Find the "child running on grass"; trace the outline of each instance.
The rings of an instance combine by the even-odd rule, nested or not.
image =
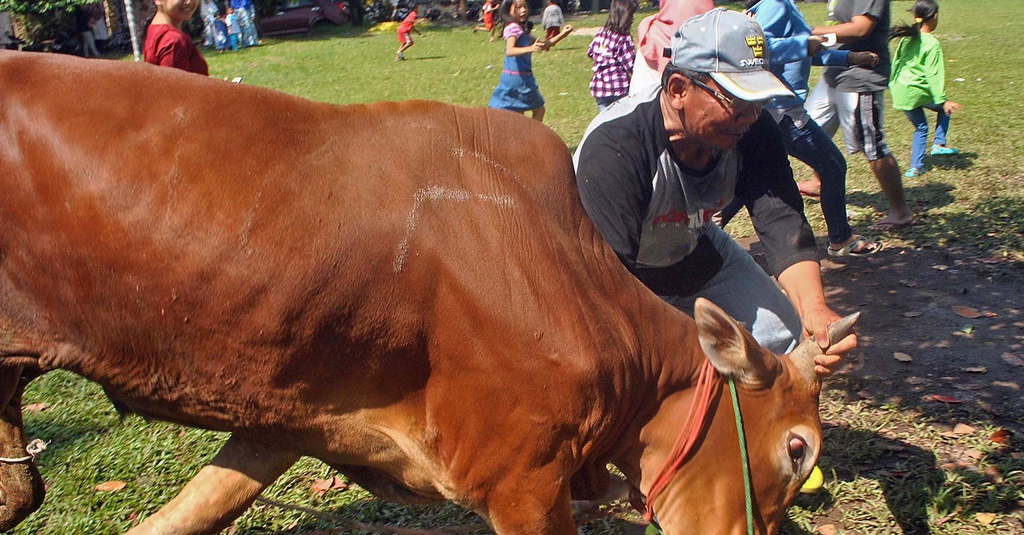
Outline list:
[[[479,30],[483,30],[490,33],[490,41],[492,42],[496,39],[495,34],[496,26],[494,23],[494,13],[497,9],[495,2],[497,0],[486,0],[482,8],[483,25],[475,26],[473,32],[475,33]]]
[[[894,108],[903,110],[915,129],[913,136],[911,165],[905,176],[912,178],[924,173],[924,160],[929,128],[925,110],[937,112],[937,121],[931,155],[954,155],[959,153],[958,149],[946,147],[946,139],[951,115],[962,108],[960,104],[946,99],[944,87],[944,59],[940,44],[932,34],[938,23],[938,4],[933,0],[917,0],[911,11],[915,18],[913,24],[894,27],[890,33],[890,40],[899,39],[894,57],[889,86],[891,91]]]
[[[405,60],[404,52],[410,48],[414,43],[412,38],[410,32],[414,31],[419,35],[424,35],[414,26],[418,21],[417,9],[413,8],[397,28],[398,39],[400,46],[396,54],[395,61]]]
[[[628,94],[636,53],[635,45],[630,32],[637,4],[637,0],[612,0],[606,24],[599,30],[588,49],[587,54],[593,61],[593,75],[590,85],[590,89],[600,111]]]
[[[500,80],[492,95],[488,107],[523,113],[532,110],[532,118],[542,122],[545,110],[544,101],[532,72],[532,53],[547,50],[572,32],[573,28],[567,25],[557,36],[550,40],[538,41],[529,32],[529,7],[526,0],[506,0],[502,5],[501,13],[506,22],[503,38],[506,43],[506,55]]]

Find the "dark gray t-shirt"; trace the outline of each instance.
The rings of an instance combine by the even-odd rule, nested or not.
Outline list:
[[[835,67],[827,67],[824,72],[824,78],[830,86],[846,92],[869,92],[885,90],[888,85],[891,66],[888,44],[888,33],[890,29],[890,0],[829,0],[829,20],[838,23],[848,23],[857,15],[865,15],[876,21],[872,31],[865,37],[857,41],[840,45],[838,50],[861,51],[869,51],[878,54],[880,63],[874,68],[863,66]]]

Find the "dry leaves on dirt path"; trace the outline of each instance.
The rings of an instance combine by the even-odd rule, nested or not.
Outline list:
[[[906,353],[898,352],[894,352],[893,355],[894,359],[900,362],[909,363],[913,361],[912,356]]]
[[[1024,367],[1024,360],[1009,352],[1005,352],[1000,356],[1004,361],[1013,366]]]
[[[961,305],[953,305],[951,308],[956,314],[964,318],[973,319],[985,317],[994,317],[998,315],[990,311],[980,311],[974,308]]]

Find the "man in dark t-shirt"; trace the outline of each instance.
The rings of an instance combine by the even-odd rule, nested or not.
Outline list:
[[[897,162],[887,146],[883,121],[884,91],[888,85],[891,65],[888,43],[888,34],[890,27],[890,0],[831,0],[829,13],[830,25],[813,28],[813,35],[834,34],[841,50],[874,52],[880,59],[874,67],[859,65],[843,67],[826,67],[821,80],[807,99],[805,106],[811,118],[831,136],[842,126],[848,154],[864,153],[889,203],[889,212],[872,227],[877,231],[909,225],[914,222],[913,214],[905,199],[900,170]]]
[[[691,314],[697,296],[710,299],[748,327],[757,341],[778,354],[790,350],[801,334],[814,335],[827,354],[815,359],[820,372],[827,373],[857,343],[854,335],[828,347],[827,326],[840,318],[825,303],[813,233],[803,214],[803,208],[778,126],[762,108],[769,98],[793,95],[768,69],[768,47],[759,25],[750,17],[720,8],[688,20],[671,40],[671,61],[662,76],[662,85],[645,94],[621,99],[598,116],[588,129],[574,157],[579,191],[585,210],[625,266],[650,289],[674,306]],[[789,296],[783,294],[745,251],[710,219],[713,214],[735,197],[743,200],[765,248],[768,264]]]

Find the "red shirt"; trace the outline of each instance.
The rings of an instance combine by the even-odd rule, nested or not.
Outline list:
[[[417,12],[413,9],[403,20],[398,27],[397,32],[400,33],[406,33],[410,32],[417,17]]]
[[[152,24],[148,27],[144,49],[144,55],[145,61],[154,65],[172,67],[207,76],[209,75],[208,65],[190,37],[179,29],[167,24]]]

